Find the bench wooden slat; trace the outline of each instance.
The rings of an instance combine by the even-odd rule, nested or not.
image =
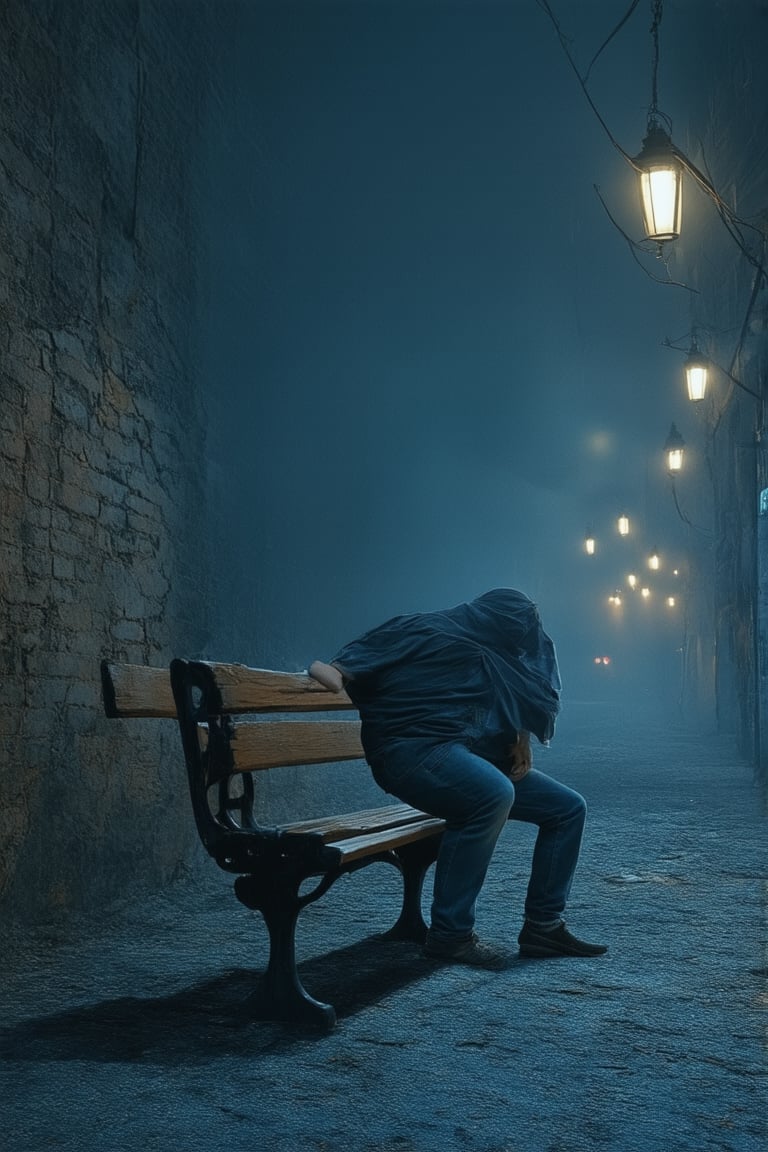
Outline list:
[[[432,836],[444,828],[444,821],[438,818],[425,816],[421,820],[398,830],[382,830],[329,843],[329,847],[337,848],[340,852],[342,861],[348,863],[371,854],[377,850],[385,851],[400,847]]]
[[[263,723],[234,724],[230,739],[232,758],[231,771],[247,772],[294,765],[305,765],[363,758],[364,753],[360,742],[360,725],[358,721],[321,721],[313,722],[272,721]]]
[[[283,831],[298,833],[319,832],[325,841],[334,841],[375,831],[417,822],[425,818],[425,813],[406,804],[397,803],[378,808],[342,814],[335,816],[295,822],[283,826]]]
[[[105,661],[101,665],[103,698],[106,715],[110,718],[138,718],[143,717],[176,718],[177,712],[171,686],[168,668],[160,668]]]
[[[345,692],[334,693],[304,673],[283,673],[236,664],[201,661],[210,670],[221,700],[221,710],[226,713],[354,710],[354,705]]]

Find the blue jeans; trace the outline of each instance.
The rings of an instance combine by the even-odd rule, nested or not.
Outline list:
[[[423,739],[400,739],[387,743],[368,759],[375,779],[382,788],[403,801],[446,821],[446,827],[436,865],[430,934],[437,940],[453,941],[470,937],[474,926],[477,901],[499,834],[509,818],[539,825],[524,908],[526,918],[543,923],[555,921],[564,911],[578,859],[586,814],[586,803],[578,793],[535,769],[514,784],[499,768],[463,743],[454,742],[439,744]]]

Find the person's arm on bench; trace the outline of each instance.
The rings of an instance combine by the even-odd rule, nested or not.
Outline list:
[[[344,678],[342,672],[337,666],[316,660],[310,666],[307,673],[328,689],[334,692],[342,692],[344,685]]]

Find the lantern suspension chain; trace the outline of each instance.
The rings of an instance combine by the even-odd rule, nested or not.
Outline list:
[[[656,124],[658,116],[658,76],[659,54],[659,29],[663,13],[663,0],[653,0],[651,33],[653,44],[651,101],[648,117],[649,127]]]

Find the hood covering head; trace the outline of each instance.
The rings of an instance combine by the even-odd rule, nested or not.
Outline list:
[[[542,627],[536,604],[522,592],[501,587],[487,592],[476,599],[442,611],[398,616],[341,649],[333,661],[351,681],[365,681],[374,676],[379,683],[393,683],[393,670],[401,668],[413,673],[412,691],[419,691],[418,669],[428,669],[436,698],[459,694],[462,686],[456,683],[456,671],[466,657],[479,661],[506,727],[533,732],[543,743],[550,739],[559,707],[560,679],[554,645]],[[367,695],[367,690],[353,683],[349,690],[352,697]],[[399,687],[408,674],[394,674]]]
[[[533,657],[544,647],[552,648],[552,643],[542,629],[538,609],[532,600],[521,592],[511,589],[502,588],[492,590],[469,602],[461,604],[438,615],[445,615],[472,641],[502,655],[518,657],[523,653]]]
[[[448,610],[444,615],[456,625],[467,640],[483,649],[486,663],[497,690],[509,700],[508,713],[520,721],[516,726],[532,731],[544,742],[551,737],[559,707],[561,683],[554,644],[543,628],[537,607],[527,595],[514,589],[500,588],[492,590],[469,602]]]

